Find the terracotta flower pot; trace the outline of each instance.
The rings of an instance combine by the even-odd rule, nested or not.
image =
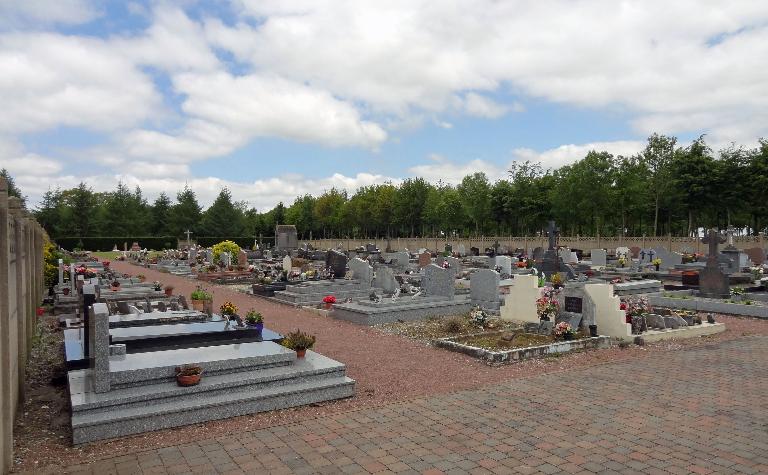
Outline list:
[[[202,312],[204,309],[205,302],[204,300],[200,300],[192,299],[191,302],[193,310]]]
[[[304,358],[306,354],[307,349],[299,349],[295,350],[298,358]]]
[[[324,309],[327,310],[331,310],[333,303],[324,303]]]
[[[170,297],[171,296],[173,295],[173,289],[165,289],[165,295]]]
[[[184,387],[193,386],[199,384],[202,374],[196,374],[194,375],[177,375],[177,385]]]

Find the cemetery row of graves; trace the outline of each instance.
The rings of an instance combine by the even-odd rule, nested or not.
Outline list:
[[[374,243],[354,248],[316,249],[300,240],[295,225],[276,225],[274,245],[255,244],[248,249],[226,240],[206,248],[190,239],[177,248],[151,252],[138,241],[121,251],[116,243],[109,259],[45,244],[40,258],[49,306],[63,337],[60,352],[66,378],[71,444],[76,445],[245,415],[356,397],[356,382],[347,373],[346,364],[313,350],[317,336],[300,328],[282,334],[274,329],[274,316],[256,310],[259,301],[300,308],[304,319],[321,318],[427,340],[437,352],[458,352],[493,366],[513,364],[522,360],[663,340],[706,337],[727,330],[719,315],[768,318],[766,249],[757,247],[741,250],[733,246],[733,230],[710,229],[701,240],[705,254],[677,253],[663,247],[578,250],[559,245],[560,230],[553,220],[546,227],[546,246],[512,249],[497,243],[482,249],[446,239],[439,249],[379,249]],[[213,289],[223,285],[248,295],[253,308],[240,308],[230,301],[213,303]],[[196,283],[196,290],[188,294],[177,292],[171,282],[180,279]],[[169,276],[168,281],[146,279],[147,269]]]

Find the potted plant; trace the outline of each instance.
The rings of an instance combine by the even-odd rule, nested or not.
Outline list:
[[[328,295],[324,297],[322,301],[326,310],[330,310],[332,306],[332,305],[336,303],[336,297],[332,295]]]
[[[212,301],[212,295],[203,289],[199,285],[191,294],[191,301],[193,309],[197,311],[203,311],[204,306],[206,301]]]
[[[199,384],[203,371],[202,367],[194,365],[176,367],[176,377],[178,385],[184,387],[193,386]]]
[[[234,321],[238,322],[238,326],[240,326],[240,319],[237,313],[238,311],[238,307],[230,301],[226,301],[225,303],[220,306],[220,312],[221,316],[229,321]]]
[[[140,283],[142,283],[146,281],[146,276],[142,274],[139,274],[136,276]]]
[[[247,326],[254,329],[261,335],[264,325],[263,321],[263,317],[261,313],[253,309],[252,309],[247,312],[245,319]]]
[[[112,291],[116,291],[119,290],[120,286],[121,285],[119,281],[115,280],[116,281],[111,282],[110,286]]]
[[[574,339],[576,333],[568,322],[559,322],[553,329],[553,335],[557,338],[567,341]]]
[[[295,351],[297,355],[297,358],[302,358],[306,355],[306,350],[312,348],[316,340],[315,336],[303,332],[297,329],[296,331],[290,333],[284,337],[281,343],[284,346]]]
[[[656,259],[653,259],[652,263],[654,266],[656,271],[658,271],[660,270],[660,266],[662,262],[663,261],[659,258],[654,258]]]
[[[627,259],[623,256],[621,256],[618,260],[619,267],[624,268],[627,262]]]
[[[105,260],[103,261],[102,262],[102,266],[105,268],[109,268],[111,263],[109,260]]]
[[[554,288],[557,289],[563,287],[563,279],[560,273],[558,272],[552,274],[551,278],[551,282]]]
[[[164,287],[164,291],[166,296],[172,296],[173,294],[174,287],[173,286],[169,284]]]

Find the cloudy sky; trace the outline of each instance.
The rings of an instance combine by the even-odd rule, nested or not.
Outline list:
[[[187,182],[207,205],[224,185],[260,211],[308,192],[316,194],[335,185],[353,191],[359,186],[417,176],[454,183],[470,172],[485,171],[493,180],[502,177],[513,160],[539,160],[549,168],[581,158],[591,148],[627,155],[642,149],[645,138],[654,131],[677,136],[685,143],[703,133],[715,147],[733,142],[749,146],[768,133],[768,2],[752,0],[695,0],[389,1],[189,0],[173,1],[0,0],[0,167],[8,168],[33,205],[49,187],[71,187],[84,180],[98,191],[113,189],[118,180],[141,187],[151,199],[164,190],[172,195]]]

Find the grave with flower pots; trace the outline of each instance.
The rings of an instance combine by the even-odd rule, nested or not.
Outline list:
[[[75,444],[266,411],[292,407],[352,396],[355,382],[345,375],[345,365],[306,349],[313,343],[313,338],[300,333],[293,335],[288,345],[296,351],[269,340],[269,335],[265,330],[263,341],[241,342],[234,344],[219,344],[203,341],[189,347],[174,347],[166,342],[156,342],[157,346],[129,349],[128,340],[114,341],[118,333],[123,337],[129,336],[124,329],[117,333],[110,330],[108,309],[105,304],[97,303],[88,308],[90,363],[88,368],[68,372],[68,381],[72,413],[72,437]],[[152,340],[167,329],[152,326],[131,329],[133,345],[142,338]],[[192,377],[191,386],[183,385],[177,374],[201,376],[199,383]],[[174,325],[177,333],[193,324]],[[297,358],[298,349],[306,355]]]

